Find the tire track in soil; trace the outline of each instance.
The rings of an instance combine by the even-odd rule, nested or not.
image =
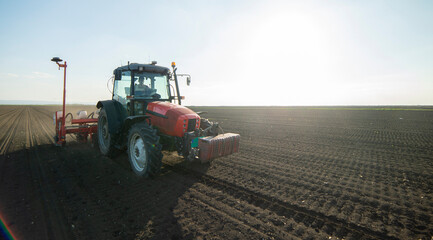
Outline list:
[[[355,239],[399,239],[394,237],[389,236],[385,233],[372,230],[346,221],[333,216],[329,216],[319,212],[313,211],[303,207],[291,204],[267,195],[249,190],[243,187],[209,175],[189,169],[164,163],[164,166],[173,171],[183,175],[195,177],[201,183],[224,192],[232,196],[243,200],[257,207],[271,211],[281,216],[294,219],[297,222],[301,222],[310,227],[314,228],[318,228],[330,235],[334,235],[340,238],[343,238],[349,235]]]
[[[353,188],[345,187],[342,185],[336,185],[329,183],[322,185],[310,180],[317,178],[311,177],[312,178],[307,177],[301,180],[289,180],[292,179],[297,179],[293,176],[288,178],[283,170],[280,174],[276,172],[272,174],[269,174],[268,178],[273,178],[272,185],[269,185],[256,187],[255,190],[267,190],[272,193],[273,196],[271,196],[286,202],[278,196],[282,192],[287,193],[291,188],[286,186],[293,186],[297,189],[302,189],[296,194],[288,194],[289,196],[294,195],[304,196],[297,199],[309,199],[313,193],[318,196],[327,194],[330,196],[334,196],[335,199],[344,199],[346,204],[349,202],[363,206],[368,209],[371,208],[370,212],[380,213],[383,217],[382,222],[387,225],[386,222],[391,220],[387,216],[391,213],[400,218],[400,221],[405,218],[405,222],[414,222],[414,218],[404,213],[410,209],[398,202],[402,200],[395,198],[390,199],[385,195],[372,193],[367,195]],[[247,165],[243,166],[238,163],[234,165],[227,162],[220,162],[219,164],[223,166],[228,170],[233,169],[242,169],[242,172],[247,172],[252,176],[258,176],[263,172],[256,169],[262,169],[260,165],[253,164],[251,168]],[[421,217],[424,213],[420,210],[412,208],[414,214]],[[326,204],[322,205],[323,211],[315,210],[325,214],[329,208]],[[429,220],[428,216],[425,220],[421,219],[421,224],[429,224]],[[368,223],[353,222],[357,225],[359,224],[365,227],[369,225]],[[340,220],[347,221],[350,216],[350,214]],[[353,214],[362,214],[353,210],[349,210]],[[270,173],[277,170],[274,170],[267,169],[266,173]],[[272,187],[279,189],[279,191],[271,191]],[[383,198],[385,202],[379,202],[378,199],[382,199]],[[254,189],[247,188],[254,192]],[[331,216],[339,217],[334,214]],[[420,232],[414,231],[415,234]],[[388,204],[391,202],[395,204]],[[331,204],[332,206],[336,204]]]
[[[341,160],[346,159],[349,157],[339,154],[334,153],[338,150],[332,151],[328,151],[335,154],[324,153],[316,151],[298,150],[301,148],[298,148],[284,151],[293,155],[302,155],[314,159],[320,158],[322,161],[309,161],[309,166],[313,165],[320,168],[324,159],[329,164],[335,165],[334,160]],[[284,163],[287,157],[281,150],[271,145],[266,145],[266,143],[260,144],[252,144],[244,143],[250,150],[248,154],[255,156],[261,155],[266,156],[272,156],[272,161],[277,162]],[[403,171],[398,165],[398,161],[395,160],[392,165],[389,161],[386,167],[386,171],[389,176],[396,179],[406,173],[416,176],[420,176],[426,179],[431,179],[431,175],[416,172],[406,169]],[[361,162],[363,167],[371,169],[374,171],[383,171],[383,167],[372,162],[371,157],[365,156],[360,156],[357,154],[357,163]],[[343,163],[339,162],[337,167],[346,170],[358,171],[358,169],[351,165],[351,162]],[[395,155],[397,154],[392,154],[388,151],[375,151],[374,153],[385,155]],[[417,155],[399,154],[399,157],[415,158],[421,155]],[[351,152],[359,152],[358,148],[352,148]],[[432,160],[431,156],[426,156],[426,160]],[[379,174],[375,173],[376,177],[382,176],[382,173]],[[348,151],[340,151],[343,152],[350,152]],[[328,149],[331,149],[330,145]]]
[[[8,122],[8,119],[11,119],[12,116],[16,114],[19,110],[19,108],[14,108],[16,109],[13,109],[4,113],[0,114],[0,126],[6,125],[4,124]]]
[[[211,200],[206,198],[202,199],[204,197],[197,197],[192,200],[192,201],[196,202],[201,208],[205,209],[209,209],[214,212],[221,217],[219,218],[221,219],[228,220],[233,222],[241,226],[246,229],[250,229],[253,232],[261,237],[261,239],[268,237],[268,235],[262,232],[248,223],[245,219],[240,219],[233,216],[233,212],[230,212],[223,210],[223,207],[219,207],[212,204],[210,204]]]
[[[0,155],[5,155],[9,148],[13,138],[15,136],[19,123],[19,117],[23,115],[23,111],[25,110],[25,107],[14,112],[14,114],[9,117],[2,122],[2,125],[5,125],[6,122],[12,122],[12,124],[8,130],[5,133],[2,138],[4,138],[3,141],[0,146]]]
[[[3,136],[6,136],[0,146],[0,176],[0,181],[2,184],[4,179],[3,179],[5,175],[4,172],[7,169],[3,166],[6,164],[6,158],[5,158],[13,139],[16,134],[18,128],[20,116],[24,113],[22,108],[20,112],[17,108],[14,112],[14,114],[9,117],[7,121],[12,122],[12,123],[11,127],[7,130]],[[2,121],[2,125],[5,126],[5,125]]]
[[[317,184],[323,181],[328,181],[325,176],[321,175],[321,171],[312,172],[303,166],[297,166],[288,167],[293,164],[298,165],[297,162],[301,162],[307,166],[315,165],[311,161],[305,164],[305,160],[292,162],[279,163],[271,161],[269,166],[257,160],[258,153],[247,153],[244,157],[240,156],[236,158],[225,161],[220,161],[217,163],[228,169],[241,169],[248,172],[253,176],[268,174],[268,178],[272,178],[279,187],[278,190],[290,190],[290,188],[284,189],[284,182],[306,189],[317,195],[317,190],[327,194],[331,193],[337,199],[343,197],[345,202],[349,201],[354,203],[358,203],[365,207],[372,207],[373,216],[380,212],[379,216],[383,216],[382,223],[390,227],[388,220],[395,222],[394,217],[398,216],[400,222],[404,218],[407,225],[429,225],[431,219],[425,213],[428,209],[428,204],[420,202],[407,202],[411,200],[404,200],[398,195],[409,196],[414,199],[419,198],[416,192],[406,192],[402,195],[391,188],[385,187],[388,184],[383,177],[383,183],[376,186],[370,185],[364,185],[364,191],[357,188],[364,180],[360,180],[355,176],[355,183],[349,174],[341,175],[342,180],[333,183],[330,181],[323,185]],[[341,168],[329,161],[326,167],[331,175],[334,173],[345,172],[344,169],[350,169],[349,165],[346,165]],[[374,174],[373,178],[377,181],[380,174],[385,174],[389,176],[397,177],[398,170],[394,169],[391,171],[382,171]],[[416,229],[412,229],[413,234],[425,234]],[[422,181],[430,182],[432,178],[425,176]],[[298,175],[305,176],[300,180],[292,180]],[[278,159],[279,154],[269,158],[273,160]],[[370,171],[374,169],[373,165],[368,165]],[[388,217],[388,213],[393,213],[394,215]],[[319,158],[320,161],[328,159],[325,158]],[[418,182],[422,180],[415,180],[412,182]],[[275,195],[279,192],[272,191]],[[319,165],[316,169],[322,169]],[[328,189],[328,191],[323,191],[323,189]],[[389,194],[390,190],[394,194]],[[270,154],[271,151],[265,151]],[[266,156],[264,153],[260,156]],[[329,169],[335,169],[330,172]],[[363,226],[369,226],[364,223]],[[397,223],[396,228],[400,223]]]
[[[345,189],[352,190],[360,196],[364,196],[367,192],[360,191],[351,183],[346,180],[352,175],[348,171],[366,176],[370,179],[374,179],[376,186],[370,185],[364,187],[371,188],[367,194],[369,197],[382,198],[386,201],[391,201],[395,204],[401,206],[404,204],[399,197],[395,197],[391,200],[390,195],[379,193],[384,190],[383,186],[389,186],[389,178],[395,179],[399,179],[400,183],[405,185],[409,184],[412,189],[420,189],[426,192],[430,192],[430,183],[433,183],[433,179],[431,174],[423,173],[415,171],[418,167],[412,169],[407,166],[400,166],[399,162],[401,158],[385,157],[376,158],[374,154],[369,160],[368,155],[356,154],[357,157],[355,161],[340,161],[341,160],[350,159],[350,156],[343,156],[339,157],[335,154],[321,154],[316,151],[310,152],[303,150],[302,151],[294,149],[288,150],[267,146],[268,148],[257,145],[250,144],[255,147],[247,147],[252,150],[245,154],[241,161],[238,160],[221,163],[226,164],[230,163],[237,165],[244,163],[250,165],[261,165],[270,171],[277,171],[284,168],[290,170],[282,173],[288,175],[291,171],[294,176],[300,173],[313,176],[313,179],[318,179],[319,173],[314,173],[310,174],[311,169],[321,169],[325,167],[330,175],[334,175],[340,177],[340,181],[334,184]],[[253,160],[250,161],[245,159],[256,159],[258,156],[267,157],[272,165],[276,164],[282,166],[274,167],[269,167]],[[414,199],[420,194],[414,191],[404,195],[410,194]],[[425,184],[420,185],[412,185],[420,182]],[[286,155],[295,155],[289,159]],[[394,190],[394,186],[385,191]],[[303,158],[298,161],[298,154]],[[426,164],[423,169],[430,169]],[[322,180],[327,181],[326,176]],[[296,149],[302,149],[300,146]],[[390,160],[385,162],[384,159]],[[250,145],[246,142],[246,146]]]
[[[360,122],[355,126],[347,126],[343,124],[336,123],[332,125],[329,124],[330,118],[322,119],[324,118],[316,119],[314,124],[309,121],[301,120],[290,119],[290,123],[286,122],[277,121],[276,117],[268,119],[270,121],[249,121],[244,119],[248,114],[244,112],[242,115],[242,118],[238,118],[234,115],[228,115],[224,117],[215,113],[216,114],[212,117],[219,122],[221,121],[217,119],[224,119],[224,122],[229,123],[225,125],[233,126],[237,126],[241,122],[242,124],[247,123],[247,124],[264,125],[265,123],[274,126],[300,128],[313,129],[319,126],[326,126],[327,129],[331,129],[332,132],[340,131],[347,132],[347,130],[355,130],[365,132],[369,132],[379,130],[388,134],[398,133],[419,134],[423,134],[426,132],[415,129],[408,127],[407,122],[403,123],[393,122],[392,126],[386,126],[389,128],[385,128],[385,126],[377,126],[371,122],[372,120],[369,121],[370,125],[367,125]],[[262,115],[262,113],[251,114],[247,119],[250,119]],[[290,116],[281,116],[280,115],[281,119],[285,119]],[[306,119],[313,117],[311,116],[307,116]],[[408,128],[401,128],[401,126],[405,126]],[[342,116],[336,118],[340,120]],[[379,119],[374,119],[375,122]]]
[[[252,208],[259,209],[261,213],[263,209],[247,203],[242,200],[242,203],[236,198],[223,192],[213,188],[209,188],[207,185],[201,184],[207,188],[205,189],[200,187],[196,188],[190,188],[189,191],[192,198],[188,201],[198,201],[203,205],[211,207],[216,212],[223,216],[223,219],[229,218],[243,226],[262,236],[270,237],[278,239],[297,239],[297,237],[287,232],[284,226],[287,219],[283,217],[277,220],[272,218],[274,214],[269,213],[263,214],[251,213]],[[218,201],[214,201],[215,198]],[[274,224],[269,224],[271,222]]]
[[[323,149],[328,149],[335,154],[339,154],[344,153],[355,151],[373,151],[378,154],[389,155],[394,153],[386,149],[382,149],[376,145],[372,144],[368,144],[361,146],[363,147],[348,144],[347,145],[348,141],[346,141],[342,144],[329,143],[329,139],[320,141],[315,138],[308,141],[298,140],[300,139],[293,140],[289,139],[281,140],[269,139],[264,141],[258,142],[258,140],[250,141],[252,140],[242,140],[242,144],[247,144],[251,147],[248,149],[253,149],[257,146],[261,146],[266,149],[272,148],[276,148],[276,146],[283,146],[298,145],[302,144],[308,146],[319,146]],[[397,154],[402,157],[414,158],[415,157],[432,157],[428,154],[410,153],[410,151],[402,152],[401,151]],[[291,148],[301,152],[309,152],[297,147]],[[403,149],[408,147],[398,146],[399,148]],[[352,143],[360,143],[356,141],[352,141]],[[277,140],[278,145],[274,144]],[[395,148],[397,149],[396,145]]]
[[[333,190],[337,189],[341,191],[355,194],[359,196],[365,195],[365,193],[353,187],[349,187],[342,184],[328,182],[324,185],[320,185],[321,179],[317,177],[317,174],[312,174],[310,175],[308,171],[301,171],[305,177],[301,180],[290,180],[292,179],[296,179],[297,173],[291,173],[286,169],[282,166],[267,165],[256,161],[250,161],[246,157],[243,161],[233,162],[219,162],[220,165],[228,169],[241,169],[245,172],[249,172],[254,176],[261,175],[259,174],[265,172],[268,174],[268,178],[271,178],[275,180],[279,183],[285,183],[306,189],[312,191],[316,191],[320,187],[327,190],[328,194],[334,191]],[[349,197],[351,201],[359,203],[370,203],[366,205],[371,206],[375,205],[374,202],[375,199],[379,199],[384,196],[377,194],[372,193],[371,196],[366,196],[362,197],[366,200],[361,201],[358,199]],[[394,204],[401,207],[400,199],[386,199],[389,201],[393,201]],[[266,171],[260,170],[262,169],[266,169]],[[402,211],[401,209],[398,210]]]
[[[41,109],[37,107],[33,107],[32,110],[37,112],[48,118],[50,118],[54,115],[51,115],[55,113],[50,111],[49,111],[45,109]]]
[[[6,151],[7,153],[7,148],[10,144],[10,142],[15,134],[16,129],[18,125],[18,121],[17,120],[22,111],[18,111],[21,109],[16,109],[13,113],[6,118],[2,119],[0,123],[1,126],[7,126],[8,121],[13,123],[11,124],[10,124],[9,128],[4,131],[0,138],[2,141],[0,145],[0,155],[5,155]]]
[[[46,137],[48,143],[53,144],[54,144],[54,137],[55,133],[54,129],[55,127],[53,123],[52,127],[50,131],[47,125],[48,121],[44,121],[40,118],[42,117],[35,117],[34,120],[37,126],[39,126],[42,128],[44,136]],[[42,114],[44,114],[41,112],[36,110],[37,113]],[[33,107],[31,110],[35,111],[35,109]]]
[[[87,184],[86,173],[83,174],[78,162],[84,162],[88,160],[81,154],[76,155],[74,159],[70,159],[69,149],[60,151],[58,158],[64,163],[59,166],[54,167],[53,178],[62,180],[57,182],[56,190],[60,189],[64,191],[59,198],[64,200],[68,206],[65,210],[68,214],[68,222],[74,224],[76,229],[72,232],[75,239],[83,238],[83,236],[89,239],[96,239],[99,228],[98,229],[99,224],[93,224],[106,216],[103,215],[114,211],[106,200],[100,200],[99,196],[101,192],[108,192],[109,186],[101,182],[91,187]],[[89,219],[95,209],[99,209],[100,213],[98,219]],[[77,212],[71,212],[71,209],[75,209],[82,203],[81,209]],[[68,174],[64,175],[66,171]]]
[[[39,153],[39,140],[32,129],[38,129],[32,124],[35,124],[38,117],[31,114],[29,108],[27,108],[25,117],[26,121],[26,142],[27,146],[26,152],[26,156],[34,183],[39,191],[42,208],[42,212],[44,217],[45,233],[45,239],[70,239],[72,235],[65,226],[65,217],[58,205],[52,187],[48,178],[43,167]]]
[[[71,208],[77,207],[78,204],[85,203],[84,210],[85,214],[81,216],[79,221],[76,221],[77,216],[71,216],[70,221],[76,225],[76,231],[73,232],[75,238],[79,238],[85,236],[90,239],[94,239],[98,238],[98,232],[100,233],[106,230],[98,228],[99,224],[94,224],[97,226],[91,227],[93,223],[102,221],[107,216],[114,215],[115,209],[113,209],[110,202],[105,200],[100,200],[99,196],[102,195],[101,192],[109,192],[110,186],[103,182],[100,182],[92,187],[92,188],[86,183],[85,174],[83,175],[80,169],[78,162],[83,162],[88,161],[81,155],[77,155],[75,160],[68,160],[68,153],[62,150],[61,160],[65,162],[65,167],[69,172],[74,172],[68,176],[59,176],[57,172],[56,177],[57,178],[69,179],[66,181],[60,181],[59,186],[60,188],[72,190],[73,194],[69,192],[66,193],[67,202],[71,204]],[[98,217],[91,220],[88,214],[92,213],[97,208],[100,212]],[[73,203],[68,201],[73,198]],[[60,173],[65,171],[59,171]]]

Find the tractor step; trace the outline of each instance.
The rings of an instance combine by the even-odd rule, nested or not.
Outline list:
[[[207,162],[213,159],[220,157],[229,155],[238,152],[239,150],[240,135],[233,133],[224,133],[226,134],[221,134],[214,137],[211,136],[209,137],[200,138],[198,141],[199,155],[199,159],[203,162]]]

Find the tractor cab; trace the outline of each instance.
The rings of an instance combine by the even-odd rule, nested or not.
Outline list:
[[[149,102],[159,101],[166,102],[171,102],[176,98],[170,86],[170,72],[168,68],[154,65],[157,63],[152,61],[152,64],[140,64],[134,63],[114,69],[115,80],[114,78],[113,93],[112,98],[122,104],[122,105],[126,110],[129,116],[144,115],[146,111],[145,111]],[[176,89],[177,87],[177,80],[176,82]]]

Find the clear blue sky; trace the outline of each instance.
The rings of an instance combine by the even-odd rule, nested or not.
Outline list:
[[[0,100],[24,100],[61,102],[62,92],[62,73],[50,59],[54,56],[59,56],[68,62],[67,99],[69,103],[95,103],[99,100],[111,98],[106,84],[115,68],[130,61],[144,63],[157,60],[160,65],[169,66],[172,61],[176,61],[180,72],[192,74],[192,86],[181,85],[181,93],[186,96],[186,105],[348,105],[433,104],[433,1],[265,1],[0,1]]]

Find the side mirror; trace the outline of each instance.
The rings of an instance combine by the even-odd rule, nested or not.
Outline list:
[[[188,74],[177,74],[177,76],[185,77],[186,75],[187,79],[187,85],[189,86],[191,82],[191,76]]]

